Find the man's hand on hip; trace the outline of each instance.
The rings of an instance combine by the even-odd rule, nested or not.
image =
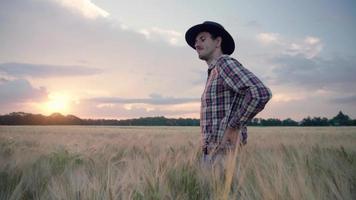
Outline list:
[[[231,144],[232,145],[237,145],[237,142],[238,144],[240,138],[239,137],[239,129],[235,128],[232,128],[228,127],[225,132],[222,140],[221,145]]]

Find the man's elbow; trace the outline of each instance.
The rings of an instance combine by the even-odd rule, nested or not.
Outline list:
[[[259,92],[259,96],[256,99],[258,100],[258,104],[263,107],[267,104],[267,103],[272,97],[272,93],[270,89],[266,87],[264,88],[262,88],[260,94]]]
[[[266,91],[267,94],[266,95],[267,103],[271,98],[272,100],[272,91],[268,88],[266,88],[267,93]]]

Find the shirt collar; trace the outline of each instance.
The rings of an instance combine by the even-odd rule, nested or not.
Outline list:
[[[229,55],[223,54],[222,55],[218,57],[212,61],[211,62],[208,66],[209,66],[208,70],[212,70],[215,66],[218,61],[219,60],[221,60],[219,59],[227,56]]]
[[[212,61],[208,66],[208,71],[211,71],[213,69],[220,58],[228,56],[229,55],[223,54],[217,58],[213,60]]]

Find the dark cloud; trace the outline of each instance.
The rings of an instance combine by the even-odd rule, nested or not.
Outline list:
[[[8,75],[16,77],[36,77],[43,78],[59,76],[80,76],[91,75],[101,73],[101,70],[93,68],[81,66],[70,66],[50,65],[40,64],[18,63],[3,63],[1,64],[0,65],[0,72],[4,72]]]
[[[348,104],[355,105],[356,107],[356,95],[352,95],[348,96],[344,96],[331,98],[330,102],[332,103],[341,104]]]
[[[0,84],[0,103],[3,104],[8,104],[21,103],[31,101],[40,101],[46,99],[48,94],[46,88],[42,87],[38,88],[34,88],[29,81],[24,79],[6,80],[4,79]]]
[[[194,102],[198,102],[201,100],[197,98],[184,98],[164,97],[160,96],[162,95],[156,94],[152,94],[151,93],[150,98],[141,98],[133,99],[123,98],[109,97],[93,98],[88,100],[88,101],[105,104],[125,104],[142,103],[154,105],[170,105],[188,103]]]
[[[8,81],[6,78],[0,77],[0,83],[2,83]]]
[[[291,56],[285,55],[273,59],[273,63],[275,64],[274,75],[269,77],[269,81],[275,84],[282,85],[289,85],[306,88],[311,90],[320,89],[327,89],[339,92],[341,91],[345,92],[354,90],[356,83],[355,74],[356,76],[356,60],[351,58],[346,59],[344,58],[333,58],[328,60],[320,58],[308,59],[302,56]]]

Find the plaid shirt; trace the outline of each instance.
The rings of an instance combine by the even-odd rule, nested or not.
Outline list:
[[[255,75],[245,68],[236,60],[227,55],[223,55],[209,64],[208,77],[204,91],[201,98],[201,116],[200,121],[203,144],[203,149],[209,146],[215,146],[220,143],[227,127],[236,128],[240,129],[241,141],[244,145],[247,141],[247,130],[246,125],[248,121],[252,119],[255,115],[261,111],[272,96],[271,92]]]

